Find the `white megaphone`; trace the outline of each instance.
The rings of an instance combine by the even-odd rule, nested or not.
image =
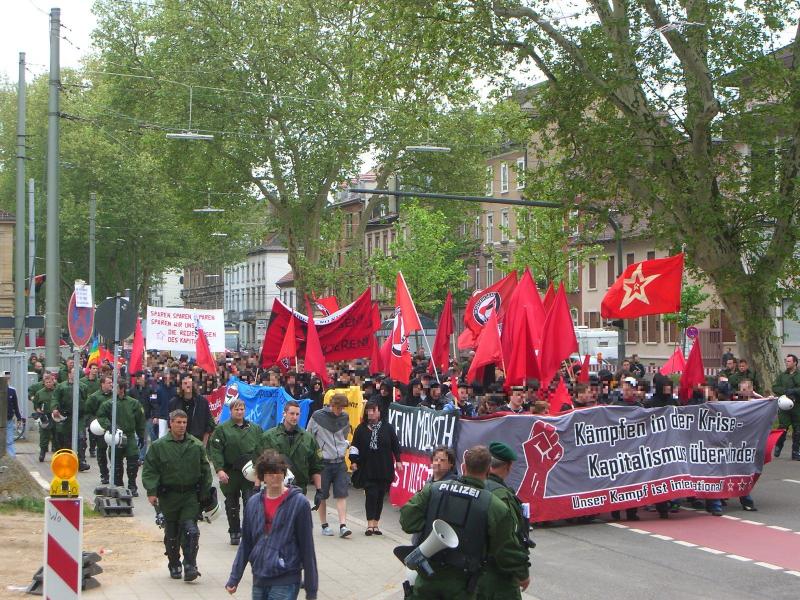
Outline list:
[[[410,569],[423,572],[428,576],[433,575],[433,570],[428,560],[430,558],[441,550],[450,549],[457,547],[459,543],[458,536],[454,529],[447,523],[440,519],[435,519],[432,525],[431,533],[428,536],[420,545],[407,555],[403,562]]]

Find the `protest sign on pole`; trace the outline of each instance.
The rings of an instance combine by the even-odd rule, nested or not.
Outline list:
[[[195,352],[197,335],[195,323],[195,319],[200,321],[212,352],[225,352],[224,321],[223,310],[203,310],[180,308],[165,308],[147,306],[147,316],[146,341],[148,350],[161,350],[175,352]]]

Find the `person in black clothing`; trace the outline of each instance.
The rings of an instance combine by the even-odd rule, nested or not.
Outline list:
[[[170,401],[169,412],[176,410],[183,410],[188,415],[187,432],[200,440],[205,445],[216,424],[211,413],[208,402],[204,396],[197,394],[194,385],[194,381],[190,373],[186,373],[180,376],[180,387],[175,397]]]
[[[381,420],[381,414],[377,403],[369,401],[366,405],[362,422],[356,429],[353,436],[349,456],[356,481],[354,485],[363,486],[365,491],[365,509],[368,525],[365,535],[382,535],[379,525],[385,494],[394,478],[395,469],[402,470],[399,441],[393,426]]]
[[[308,390],[303,383],[298,381],[296,372],[291,371],[286,374],[284,389],[286,393],[296,400],[307,398]]]
[[[147,425],[152,421],[153,411],[150,399],[150,389],[145,382],[145,373],[141,370],[133,374],[135,384],[128,390],[128,395],[132,397],[138,401],[142,407]],[[139,466],[143,465],[147,449],[146,439],[139,442]]]
[[[408,388],[409,388],[410,392],[404,399],[403,404],[414,407],[419,406],[423,399],[422,396],[422,385],[419,379],[414,379],[410,381]]]
[[[392,402],[392,384],[391,380],[387,378],[382,381],[377,392],[371,396],[368,400],[377,403],[380,411],[382,421],[387,422],[389,414],[389,406]]]
[[[314,412],[323,408],[323,400],[325,391],[322,382],[319,378],[315,377],[311,379],[310,388],[308,392],[307,398],[311,399],[312,403],[309,414],[313,414]]]
[[[677,401],[673,394],[673,383],[672,379],[657,372],[653,378],[653,386],[654,392],[650,399],[644,405],[649,408],[669,406],[677,405]]]

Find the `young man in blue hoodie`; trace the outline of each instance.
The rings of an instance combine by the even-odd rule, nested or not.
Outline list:
[[[257,481],[264,484],[260,492],[249,499],[245,508],[240,542],[226,588],[231,595],[235,593],[248,561],[251,565],[253,577],[252,600],[267,600],[274,598],[297,599],[303,579],[307,600],[317,600],[318,577],[313,538],[313,529],[310,505],[300,489],[293,486],[287,487],[284,481],[287,470],[287,460],[276,451],[267,449],[256,462]]]

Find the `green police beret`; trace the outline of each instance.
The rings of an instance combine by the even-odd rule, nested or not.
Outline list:
[[[512,462],[517,460],[517,456],[513,449],[508,445],[501,442],[494,441],[489,444],[489,451],[494,458],[507,462]]]

